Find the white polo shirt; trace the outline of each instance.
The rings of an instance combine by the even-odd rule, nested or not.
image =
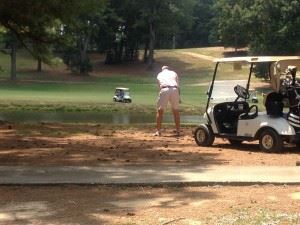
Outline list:
[[[158,85],[159,83],[160,88],[166,87],[169,86],[179,87],[178,78],[177,73],[173,71],[166,69],[165,69],[157,75]]]

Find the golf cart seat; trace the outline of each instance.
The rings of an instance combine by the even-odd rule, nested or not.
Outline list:
[[[248,108],[248,111],[244,113],[239,116],[239,119],[244,120],[248,120],[256,118],[258,115],[258,109],[257,105],[252,105],[252,106]],[[251,110],[254,109],[254,111]]]
[[[283,116],[283,107],[284,105],[282,101],[283,101],[283,95],[279,93],[275,92],[272,92],[268,94],[265,101],[265,105],[267,113],[267,115],[269,115],[275,117],[279,117]]]
[[[249,105],[247,102],[243,101],[238,101],[236,102],[225,102],[217,104],[214,109],[214,116],[219,129],[220,133],[236,133],[237,131],[237,126],[238,120],[240,116],[241,115],[249,112]]]

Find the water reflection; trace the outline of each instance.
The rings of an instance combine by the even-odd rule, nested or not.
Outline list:
[[[146,123],[155,123],[155,115],[144,114],[140,113],[131,113],[123,114],[119,113],[87,112],[0,112],[0,120],[4,121],[15,122],[37,123],[44,122],[49,122],[80,123],[102,123],[123,124]],[[193,115],[181,115],[181,123],[192,123],[197,124],[201,122],[203,116]],[[173,122],[173,116],[168,114],[164,115],[163,122]]]

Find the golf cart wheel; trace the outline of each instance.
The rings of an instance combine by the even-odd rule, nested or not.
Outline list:
[[[229,141],[231,145],[236,146],[237,146],[241,145],[243,141],[242,140],[228,139],[228,141]]]
[[[194,138],[198,146],[211,146],[213,144],[215,137],[210,127],[209,127],[205,125],[200,125],[194,132]]]
[[[261,150],[267,152],[278,152],[282,150],[283,145],[283,141],[281,136],[274,130],[270,128],[265,130],[260,134],[259,139],[259,145]]]

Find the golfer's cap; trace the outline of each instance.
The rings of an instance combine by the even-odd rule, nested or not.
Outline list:
[[[162,70],[169,69],[169,67],[167,66],[162,66]]]

